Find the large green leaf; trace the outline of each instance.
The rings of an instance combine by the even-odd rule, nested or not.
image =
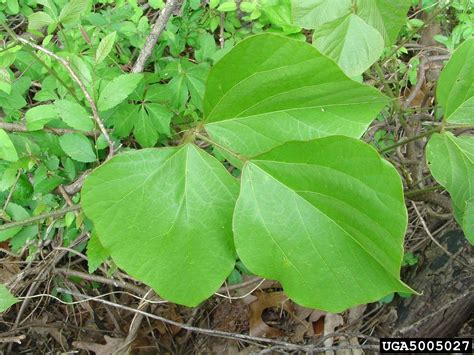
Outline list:
[[[412,3],[412,0],[399,0],[395,1],[391,0],[357,0],[356,7],[357,15],[380,32],[384,39],[386,47],[390,46],[396,39],[398,34],[405,23],[407,19],[407,13]]]
[[[446,66],[441,73],[436,93],[436,96],[439,103],[445,110],[445,116],[448,121],[452,123],[459,124],[474,125],[474,59],[474,37],[464,42],[454,53]]]
[[[312,1],[305,0],[301,1],[293,1],[293,14],[295,22],[306,28],[315,29],[313,43],[321,52],[334,59],[349,76],[359,75],[372,65],[380,56],[384,47],[390,46],[395,40],[401,28],[406,21],[406,15],[411,4],[411,0],[392,1],[388,0],[359,0],[355,1],[347,0],[320,0]]]
[[[426,149],[426,155],[430,170],[434,178],[443,186],[447,189],[451,196],[454,209],[454,216],[460,225],[464,224],[463,217],[466,207],[467,201],[474,198],[474,137],[468,136],[455,137],[452,133],[448,132],[441,134],[434,134],[428,143]]]
[[[372,147],[356,139],[340,136],[332,136],[305,142],[289,142],[246,163],[242,175],[241,191],[235,209],[233,225],[237,253],[246,266],[255,274],[280,281],[289,297],[303,306],[338,312],[355,305],[374,301],[392,292],[411,292],[410,288],[400,281],[399,276],[403,251],[403,239],[407,222],[407,214],[404,202],[402,184],[396,169],[380,157]]]
[[[326,55],[335,60],[348,76],[355,76],[361,74],[367,69],[379,58],[383,51],[384,45],[384,41],[382,35],[373,27],[369,25],[357,15],[351,14],[336,20],[326,23],[314,31],[314,36],[313,43],[317,49]]]
[[[93,222],[101,243],[110,253],[117,265],[133,276],[151,286],[163,297],[179,304],[194,306],[214,293],[233,269],[235,258],[231,226],[233,209],[238,192],[238,183],[217,160],[193,145],[186,145],[178,148],[149,149],[125,153],[114,158],[93,172],[86,180],[82,194],[82,204],[85,213]]]
[[[340,0],[336,1],[332,0],[299,0],[297,1],[292,1],[292,13],[295,23],[306,29],[313,29],[325,23],[330,22],[346,15],[351,12],[352,0]]]
[[[308,140],[329,135],[340,134],[359,138],[373,119],[389,100],[376,90],[350,80],[338,67],[334,62],[321,54],[309,44],[273,34],[263,34],[247,38],[238,44],[212,68],[207,81],[204,104],[205,128],[212,138],[219,144],[245,156],[252,157],[291,140]]]

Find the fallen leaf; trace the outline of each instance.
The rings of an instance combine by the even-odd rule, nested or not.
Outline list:
[[[97,355],[109,355],[115,353],[118,349],[124,345],[124,340],[126,339],[120,338],[112,338],[104,334],[105,344],[101,344],[78,341],[75,341],[71,344],[75,347],[83,350],[92,351]]]
[[[271,308],[276,308],[283,309],[289,313],[293,313],[293,307],[287,296],[282,292],[264,293],[266,292],[258,292],[256,301],[250,304],[250,320],[249,322],[250,326],[249,333],[253,336],[263,336],[271,338],[283,336],[284,332],[278,329],[271,327],[264,322],[262,315],[265,310]]]

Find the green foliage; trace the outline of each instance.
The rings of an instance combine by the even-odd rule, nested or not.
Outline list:
[[[234,214],[234,228],[236,248],[240,258],[253,273],[281,281],[286,293],[298,303],[308,307],[338,312],[356,304],[374,301],[390,292],[399,291],[410,292],[409,288],[399,281],[399,273],[403,251],[401,246],[404,235],[407,217],[400,178],[395,169],[385,161],[369,146],[355,139],[339,136],[334,136],[307,142],[288,143],[251,160],[244,166],[241,190]]]
[[[67,100],[58,100],[54,102],[54,105],[60,118],[69,126],[74,129],[81,131],[92,131],[94,128],[94,124],[88,113],[80,104]]]
[[[92,233],[91,237],[87,245],[88,269],[89,273],[94,273],[99,267],[110,255],[108,251],[103,247],[96,233]]]
[[[474,61],[467,58],[474,58],[474,38],[466,41],[455,51],[446,67],[442,71],[437,88],[436,96],[439,103],[444,109],[445,119],[449,122],[455,124],[470,125],[474,125]]]
[[[252,157],[290,140],[307,140],[337,134],[360,137],[370,123],[386,103],[388,99],[372,88],[356,83],[348,79],[335,64],[308,44],[276,35],[262,34],[247,39],[241,42],[212,68],[207,82],[204,106],[205,128],[215,142],[246,157]]]
[[[60,233],[65,247],[85,232],[93,235],[87,244],[88,267],[91,274],[110,257],[104,268],[115,265],[154,288],[162,297],[192,307],[212,295],[224,282],[239,283],[243,272],[281,281],[286,294],[300,304],[336,312],[357,304],[414,292],[399,279],[400,266],[416,263],[415,257],[403,253],[403,237],[407,221],[400,174],[372,148],[358,139],[373,139],[377,148],[391,150],[401,139],[394,122],[410,121],[418,107],[404,108],[399,98],[408,86],[416,86],[421,61],[417,51],[402,46],[415,39],[429,21],[419,15],[418,1],[358,0],[325,1],[257,0],[239,2],[231,0],[184,1],[178,15],[172,16],[153,50],[144,74],[128,73],[151,29],[153,15],[166,4],[161,0],[146,3],[74,0],[0,1],[0,22],[10,23],[13,31],[22,36],[27,24],[18,26],[18,19],[26,19],[36,43],[68,61],[94,101],[119,155],[106,161],[108,144],[92,117],[91,105],[69,72],[52,57],[17,42],[11,33],[0,33],[0,107],[5,129],[0,129],[0,213],[1,225],[59,209],[66,204],[58,189],[92,170],[80,194],[71,195],[73,203],[81,203],[83,211],[0,232],[0,241],[8,241],[13,252],[27,247],[29,257],[36,257],[37,247]],[[441,6],[433,0],[424,0],[422,13],[435,14],[446,36],[435,36],[451,50],[457,48],[441,74],[436,90],[437,106],[426,109],[436,113],[427,124],[437,127],[422,134],[431,137],[425,153],[433,176],[451,194],[456,218],[470,241],[474,242],[474,140],[467,134],[459,136],[454,128],[470,129],[473,125],[474,79],[471,1],[454,0]],[[405,188],[409,190],[419,183],[399,164]],[[16,300],[0,286],[0,308],[6,308]],[[383,89],[391,99],[363,82]],[[422,182],[435,183],[425,173]],[[414,8],[409,20],[406,15],[411,4]],[[402,26],[402,41],[395,41]],[[371,67],[383,53],[384,60]],[[84,243],[74,248],[82,252]]]
[[[11,306],[16,303],[20,301],[12,295],[11,294],[7,288],[2,284],[0,284],[0,312],[4,312],[6,310]]]
[[[468,201],[474,198],[474,159],[474,137],[468,136],[455,137],[452,133],[448,132],[441,134],[434,134],[431,138],[426,149],[426,155],[432,175],[439,183],[447,189],[451,196],[453,204],[455,218],[461,226],[465,225],[468,227],[465,232],[471,232],[470,222],[472,216],[465,216]],[[473,235],[468,235],[469,240],[473,243]],[[472,211],[471,201],[468,213]]]
[[[80,134],[71,133],[63,135],[59,138],[59,143],[64,152],[73,159],[80,162],[93,162],[97,160],[96,155],[93,150],[90,142],[87,137]]]
[[[6,132],[2,129],[0,129],[0,159],[8,161],[17,161],[18,159],[18,155],[14,146],[11,140]]]
[[[82,194],[82,205],[87,216],[92,219],[101,243],[110,253],[115,263],[130,274],[152,286],[162,297],[193,307],[210,296],[219,288],[234,267],[235,257],[231,229],[233,209],[238,192],[238,183],[215,158],[191,144],[176,148],[150,149],[126,153],[114,158],[102,166],[87,178]]]
[[[87,178],[82,195],[82,205],[86,214],[94,223],[98,237],[119,267],[153,287],[160,295],[177,303],[194,306],[214,293],[234,268],[235,252],[253,273],[279,280],[293,299],[304,305],[335,311],[360,303],[378,299],[388,292],[411,291],[398,279],[402,253],[401,244],[406,224],[406,216],[400,179],[395,170],[369,147],[353,138],[334,137],[305,143],[289,143],[245,163],[241,180],[242,190],[233,216],[234,206],[238,191],[237,183],[213,157],[189,144],[176,148],[165,148],[125,153],[102,165]],[[358,137],[387,99],[375,91],[351,81],[331,62],[307,44],[275,35],[264,34],[242,41],[213,68],[207,82],[204,107],[206,128],[215,140],[222,142],[222,150],[234,156],[241,154],[251,157],[291,140],[308,140],[341,132]],[[357,280],[349,291],[335,292],[345,278]],[[253,127],[253,131],[239,132],[240,126]],[[282,132],[276,141],[268,132]],[[231,122],[225,132],[215,128]],[[343,114],[349,105],[352,111],[350,117]],[[236,252],[234,248],[231,227],[232,217]],[[307,249],[308,237],[315,248]],[[358,268],[354,269],[353,258],[356,254]],[[342,116],[346,127],[336,122]],[[328,233],[333,242],[325,241]],[[317,291],[322,283],[325,291]],[[288,239],[294,233],[298,238]]]
[[[111,81],[101,90],[99,98],[97,104],[99,110],[104,111],[108,110],[116,106],[125,100],[135,89],[144,76],[141,74],[124,74],[116,77]]]
[[[100,64],[108,56],[112,49],[115,42],[116,36],[116,32],[112,32],[103,38],[99,44],[98,48],[97,49],[95,58],[96,60],[96,64]]]
[[[405,22],[406,14],[411,4],[411,0],[405,0],[396,2],[384,0],[359,0],[355,1],[345,0],[336,2],[329,0],[305,1],[293,1],[293,15],[296,23],[305,28],[314,29],[313,43],[320,51],[336,61],[346,74],[352,77],[361,74],[377,60],[382,53],[384,46],[390,46],[396,38],[398,33]]]

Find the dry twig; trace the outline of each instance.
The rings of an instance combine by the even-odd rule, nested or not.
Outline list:
[[[181,3],[181,0],[168,0],[165,6],[157,20],[154,24],[152,29],[150,33],[146,39],[145,44],[138,57],[132,69],[132,73],[139,73],[143,72],[146,62],[151,55],[154,47],[160,35],[165,28],[168,21],[173,12],[176,10]]]

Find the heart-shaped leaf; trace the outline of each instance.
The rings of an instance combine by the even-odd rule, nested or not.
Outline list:
[[[272,34],[263,34],[247,38],[238,44],[211,69],[207,83],[204,104],[206,130],[217,143],[247,157],[253,157],[286,142],[294,140],[308,140],[330,135],[339,134],[355,137],[360,137],[371,122],[388,101],[386,97],[374,89],[355,82],[349,79],[332,60],[322,55],[313,47],[307,43]]]
[[[454,53],[446,66],[440,75],[439,82],[437,87],[436,96],[439,103],[445,110],[445,116],[448,122],[458,124],[474,125],[474,59],[474,37],[464,42]]]
[[[470,136],[455,137],[451,132],[446,132],[442,134],[434,134],[428,143],[426,149],[426,156],[430,170],[434,178],[443,186],[447,189],[451,196],[455,218],[461,226],[466,224],[466,219],[463,217],[465,212],[467,202],[474,198],[474,137]],[[467,220],[469,224],[470,217]]]
[[[231,227],[233,209],[238,192],[238,183],[216,159],[193,145],[189,144],[178,148],[147,149],[129,152],[115,157],[93,172],[86,180],[82,194],[82,205],[86,216],[92,220],[100,241],[117,265],[131,275],[153,287],[161,296],[176,303],[194,306],[210,296],[220,287],[234,267],[235,255]]]
[[[291,142],[274,149],[247,162],[242,173],[241,191],[235,208],[233,225],[237,253],[246,266],[255,274],[280,281],[289,297],[303,306],[338,312],[355,305],[375,301],[392,292],[413,292],[399,278],[403,249],[403,241],[407,220],[401,180],[395,168],[380,157],[372,147],[356,139],[340,136],[333,136],[306,142]]]

